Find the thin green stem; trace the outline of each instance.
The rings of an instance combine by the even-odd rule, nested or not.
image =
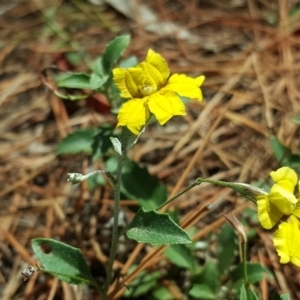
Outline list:
[[[247,296],[247,299],[251,299],[250,296],[250,287],[248,275],[247,270],[247,262],[246,258],[247,250],[247,242],[244,240],[242,240],[241,243],[241,254],[243,269],[243,279],[246,292]]]
[[[117,249],[119,236],[118,233],[118,222],[120,206],[120,195],[121,179],[121,175],[124,162],[125,158],[125,154],[123,154],[119,157],[118,162],[118,166],[117,170],[115,187],[114,194],[114,218],[112,234],[112,239],[109,260],[106,275],[106,279],[104,285],[104,299],[106,299],[107,294],[112,277],[113,267],[114,262]]]
[[[202,183],[198,180],[200,179],[196,179],[192,184],[185,188],[173,197],[168,200],[157,208],[156,209],[157,211],[161,209],[163,207],[170,203],[189,190],[198,185]]]

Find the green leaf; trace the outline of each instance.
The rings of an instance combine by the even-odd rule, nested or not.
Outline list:
[[[111,70],[114,65],[122,55],[125,50],[127,47],[130,41],[130,36],[128,35],[125,35],[117,37],[108,44],[106,48],[102,57],[102,64],[104,72],[104,74],[110,74]]]
[[[243,300],[247,300],[247,294],[246,289],[244,285],[245,284],[242,284],[240,290],[240,298],[238,299]]]
[[[109,77],[108,75],[104,76],[93,73],[90,78],[90,87],[92,90],[96,90],[102,87],[107,81]]]
[[[110,140],[116,153],[120,156],[122,155],[122,147],[121,143],[119,139],[115,137],[111,137]]]
[[[270,278],[274,278],[273,277],[269,270],[258,264],[247,263],[247,271],[250,284],[252,284],[261,280],[267,276]],[[243,266],[244,265],[240,264],[232,271],[233,288],[238,289],[240,288],[243,282]]]
[[[51,274],[59,279],[67,282],[73,284],[89,284],[94,286],[97,285],[95,281],[90,272],[90,270],[80,250],[68,245],[52,239],[40,238],[36,238],[31,241],[32,247],[35,254],[42,264],[44,271]]]
[[[93,137],[92,148],[92,160],[95,161],[100,158],[104,156],[112,147],[110,139],[113,136],[115,136],[113,132],[114,132],[114,128],[111,125],[107,124],[103,124],[98,130],[97,134]]]
[[[213,184],[219,186],[227,187],[232,189],[242,195],[249,200],[255,203],[256,203],[256,197],[260,195],[264,195],[267,193],[266,192],[259,188],[248,184],[235,182],[231,182],[221,181],[204,178],[197,178],[196,180],[197,184],[202,184],[200,183],[205,182]]]
[[[296,170],[296,169],[300,167],[300,155],[293,154],[290,149],[286,148],[285,146],[281,144],[276,136],[271,136],[271,146],[275,156],[276,160],[283,166],[287,166]]]
[[[153,271],[155,272],[148,273],[142,272],[140,276],[139,276],[132,282],[128,285],[128,290],[126,291],[124,296],[130,298],[136,298],[142,295],[144,295],[153,289],[157,284],[158,279],[162,276],[160,271]]]
[[[98,133],[98,130],[94,128],[88,128],[82,130],[76,131],[70,134],[61,141],[59,143],[57,146],[56,151],[55,151],[57,155],[64,154],[92,153],[92,144],[94,140],[94,136]]]
[[[276,292],[274,292],[274,294],[272,296],[271,300],[289,300],[291,299],[289,294],[284,294],[280,295]]]
[[[210,288],[210,290],[216,292],[219,284],[220,282],[220,275],[218,271],[217,264],[216,262],[211,260],[207,260],[205,264],[200,273],[196,276],[194,276],[193,281],[195,283],[200,283]]]
[[[162,286],[154,290],[152,294],[152,298],[150,299],[157,300],[174,300],[174,297],[166,287]]]
[[[289,294],[284,294],[280,295],[281,300],[290,300],[291,299]]]
[[[215,300],[216,298],[217,300],[216,295],[210,288],[210,287],[203,284],[193,284],[193,285],[190,291],[189,290],[189,295],[195,298],[196,299],[204,299],[211,300],[209,299]]]
[[[217,255],[218,267],[220,274],[224,274],[224,272],[228,270],[232,263],[235,257],[234,253],[237,248],[236,239],[236,235],[235,231],[232,226],[228,223],[225,223],[222,227],[221,231],[218,236],[218,242]]]
[[[167,188],[164,184],[160,183],[157,177],[150,175],[147,169],[130,160],[126,160],[123,168],[122,175],[122,182],[121,189],[122,193],[130,199],[137,200],[141,206],[147,210],[155,209],[160,205],[166,201],[167,197]]]
[[[135,240],[139,242],[146,243],[153,245],[181,244],[186,244],[191,243],[190,238],[186,232],[180,227],[170,218],[168,214],[164,214],[154,211],[145,211],[142,207],[136,214],[132,221],[129,225],[126,233],[127,237]]]
[[[138,60],[136,56],[131,56],[127,58],[126,58],[120,62],[119,67],[121,68],[125,68],[127,69],[131,67],[135,67],[138,63]]]
[[[184,245],[173,245],[169,247],[164,251],[164,255],[175,265],[181,268],[184,268],[194,272],[197,265],[197,262],[194,255],[192,253],[190,249],[189,249]]]
[[[54,94],[58,97],[65,100],[76,101],[80,100],[85,99],[89,96],[85,95],[75,95],[67,94],[63,94],[57,91],[54,91]]]
[[[90,89],[90,76],[84,73],[67,73],[60,75],[56,76],[55,80],[58,87],[64,88],[79,89]]]
[[[240,298],[238,299],[243,300],[259,300],[259,299],[252,289],[248,286],[245,286],[243,283],[240,289]]]

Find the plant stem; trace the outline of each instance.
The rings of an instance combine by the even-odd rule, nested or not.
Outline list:
[[[117,249],[119,236],[118,235],[118,222],[120,206],[120,196],[121,176],[122,170],[125,157],[125,154],[123,154],[119,157],[118,161],[118,165],[117,170],[115,187],[114,194],[114,216],[112,235],[112,239],[109,260],[106,275],[106,279],[104,285],[104,299],[106,299],[109,286],[111,282],[114,262]]]
[[[196,186],[200,184],[198,178],[197,180],[192,183],[192,184],[185,188],[173,197],[168,200],[164,203],[155,209],[156,211],[160,210],[160,209],[173,201],[186,192]]]
[[[243,267],[243,279],[246,292],[247,296],[247,299],[251,299],[250,296],[250,287],[248,275],[247,270],[247,262],[246,258],[247,248],[247,242],[244,240],[242,240],[241,243],[241,255]]]

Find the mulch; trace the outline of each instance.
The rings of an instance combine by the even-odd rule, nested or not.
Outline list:
[[[270,135],[276,135],[282,144],[300,154],[300,130],[290,119],[300,114],[300,66],[299,38],[300,26],[298,1],[230,0],[185,1],[181,0],[132,1],[131,18],[107,4],[96,5],[94,0],[90,2],[76,1],[27,1],[17,0],[0,4],[0,204],[0,296],[1,300],[28,299],[96,299],[95,291],[85,286],[74,287],[41,273],[24,282],[20,273],[29,264],[37,264],[30,246],[30,239],[37,237],[54,238],[80,248],[91,265],[93,273],[99,281],[103,281],[110,246],[110,228],[103,227],[112,217],[112,187],[108,184],[91,192],[85,183],[74,187],[66,181],[68,172],[86,172],[103,167],[101,161],[92,163],[87,155],[57,156],[53,153],[57,143],[74,130],[89,127],[96,127],[104,123],[116,125],[116,117],[106,111],[100,95],[89,101],[70,102],[57,98],[45,83],[45,71],[55,66],[63,71],[87,71],[90,62],[102,53],[107,43],[118,35],[130,33],[132,40],[125,56],[136,55],[141,61],[150,47],[158,52],[168,61],[172,73],[183,73],[193,76],[206,75],[203,87],[204,102],[190,101],[187,106],[188,114],[183,118],[174,118],[165,126],[151,125],[131,152],[130,156],[167,184],[171,196],[198,177],[249,183],[268,179],[270,171],[279,167],[270,144]],[[183,196],[175,203],[182,215],[181,224],[195,225],[200,229],[194,238],[200,240],[211,232],[217,232],[226,221],[222,215],[234,211],[238,218],[245,207],[255,207],[227,189],[208,185],[201,185]],[[271,241],[271,234],[256,225],[258,236],[249,246],[250,260],[262,264],[274,272],[275,281],[263,280],[260,286],[264,300],[269,299],[272,291],[290,292],[293,299],[300,299],[299,269],[292,265],[280,265]],[[138,246],[133,242],[122,241],[115,266],[124,274],[133,262],[139,263],[144,256],[155,251],[147,246]],[[177,299],[183,299],[184,295],[167,281],[166,285]],[[130,217],[128,206],[137,202],[125,198],[121,210]],[[146,7],[156,16],[149,19],[140,11]],[[151,267],[157,268],[162,255],[158,251]],[[220,208],[210,211],[206,209],[207,203],[216,203]],[[77,54],[70,64],[70,53]],[[194,211],[200,212],[194,217]]]

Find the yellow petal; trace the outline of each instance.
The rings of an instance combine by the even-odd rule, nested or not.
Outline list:
[[[270,175],[274,182],[284,189],[292,193],[294,192],[295,185],[297,184],[297,180],[298,181],[296,172],[292,169],[288,167],[283,167],[281,168],[280,168],[276,171],[272,171],[270,174]]]
[[[300,267],[300,235],[299,222],[297,218],[291,215],[287,221],[280,224],[278,230],[274,234],[273,241],[276,249],[280,258],[280,263],[284,264],[290,261],[297,266]]]
[[[170,75],[170,71],[167,63],[161,55],[155,52],[151,49],[149,49],[148,52],[147,56],[145,61],[150,64],[157,69],[162,76],[164,83],[165,83]]]
[[[121,93],[120,96],[123,98],[132,98],[132,96],[130,92],[128,91],[125,79],[125,77],[128,72],[129,71],[123,68],[116,68],[114,69],[113,70],[113,80],[116,85],[118,89]]]
[[[297,200],[294,195],[288,192],[287,192],[284,194],[277,192],[271,192],[268,196],[269,202],[273,204],[282,214],[287,215],[291,214],[293,211]]]
[[[299,199],[294,209],[293,214],[295,216],[299,218],[300,218],[300,202]]]
[[[202,100],[202,93],[199,87],[203,82],[205,78],[204,76],[196,77],[198,78],[194,79],[182,74],[175,74],[170,77],[170,78],[167,84],[163,90],[173,91],[174,92],[183,97],[191,98],[192,99],[196,99],[200,101]]]
[[[157,84],[156,82],[149,73],[146,67],[145,68],[145,63],[141,63],[138,68],[130,68],[129,71],[133,79],[137,86],[140,93],[140,95],[147,96],[152,94],[156,92],[157,90]]]
[[[283,197],[289,200],[291,203],[296,204],[298,200],[296,198],[293,192],[289,192],[291,191],[287,189],[282,187],[282,186],[275,183],[271,188],[270,194],[271,193],[278,193],[282,195],[282,197]]]
[[[160,124],[162,125],[167,122],[170,118],[176,115],[185,115],[186,113],[184,104],[176,94],[170,92],[164,94],[158,93],[152,94],[154,95],[149,96],[148,101],[149,108],[152,113],[153,113]]]
[[[142,127],[150,117],[150,114],[149,109],[147,105],[147,98],[142,98],[144,99],[133,99],[123,104],[118,114],[118,120],[117,127],[122,126],[127,126],[130,131],[137,135],[138,135]]]
[[[127,73],[125,77],[125,82],[128,89],[133,98],[143,98],[143,94],[142,91],[144,87],[144,75],[142,69],[138,67],[134,67],[136,68],[129,68]]]
[[[140,66],[143,71],[144,75],[148,82],[154,82],[156,90],[155,91],[159,89],[164,86],[166,82],[164,78],[160,72],[153,66],[150,64],[146,62],[144,62],[140,64]]]
[[[269,202],[268,197],[267,195],[257,196],[257,203],[258,217],[259,221],[263,227],[267,229],[271,229],[281,218],[283,215],[277,208],[276,206]]]

